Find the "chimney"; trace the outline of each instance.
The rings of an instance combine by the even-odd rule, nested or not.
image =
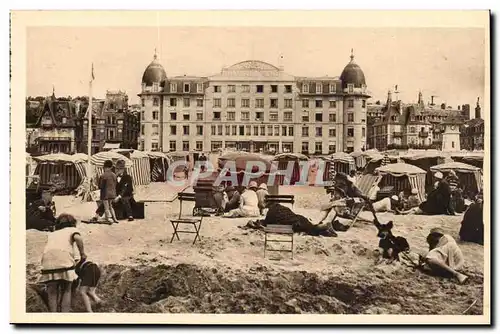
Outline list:
[[[479,102],[479,98],[478,96],[477,103],[475,110],[475,118],[479,119],[480,117],[481,119],[481,108]]]
[[[460,112],[461,108],[460,105],[459,104],[457,108]]]
[[[444,103],[441,104],[441,108],[442,110],[446,109],[446,104]]]
[[[422,97],[422,92],[420,91],[418,95],[418,104],[422,106],[424,105],[423,96]]]

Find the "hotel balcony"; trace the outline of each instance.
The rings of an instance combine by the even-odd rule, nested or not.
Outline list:
[[[402,137],[403,135],[403,133],[401,132],[393,132],[393,137]]]
[[[428,137],[429,133],[428,131],[420,131],[419,133],[419,137],[426,138]]]

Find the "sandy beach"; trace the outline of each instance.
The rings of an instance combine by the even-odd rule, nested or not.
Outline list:
[[[82,233],[88,258],[101,265],[104,273],[97,292],[107,301],[96,312],[286,313],[387,314],[461,314],[476,301],[466,314],[483,314],[483,247],[476,244],[458,242],[465,256],[465,268],[461,271],[470,276],[470,281],[463,287],[450,280],[430,276],[399,263],[374,265],[373,253],[378,244],[375,227],[369,222],[357,222],[348,232],[338,232],[338,237],[327,238],[295,234],[294,259],[284,252],[263,256],[264,233],[260,231],[243,229],[249,218],[230,219],[217,217],[204,217],[200,233],[202,240],[192,245],[193,235],[181,235],[181,241],[169,242],[173,231],[169,219],[178,215],[179,201],[168,203],[151,203],[146,206],[147,219],[130,222],[124,221],[112,226],[80,223],[78,227]],[[440,227],[457,240],[462,216],[397,216],[387,213],[378,215],[380,222],[394,221],[393,233],[407,238],[413,251],[421,253],[427,251],[426,236],[431,228]],[[44,312],[46,307],[32,288],[39,275],[41,257],[47,236],[46,232],[28,230],[27,235],[27,312]],[[282,186],[279,193],[296,195],[295,211],[318,222],[320,214],[318,207],[329,200],[322,187],[296,186]],[[58,213],[71,213],[78,219],[89,219],[96,208],[95,203],[83,203],[70,196],[55,197]],[[184,186],[174,188],[165,184],[154,183],[137,189],[137,199],[172,199]],[[78,298],[74,298],[73,311],[84,311]],[[184,203],[183,212],[190,213],[194,203]],[[363,212],[361,216],[371,220],[371,213]]]

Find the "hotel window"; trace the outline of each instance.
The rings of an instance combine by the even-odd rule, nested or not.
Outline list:
[[[169,104],[172,108],[173,107],[177,106],[177,98],[170,98]]]
[[[169,150],[172,151],[176,151],[176,141],[170,141],[169,144]]]
[[[235,125],[233,125],[231,131],[232,129],[232,134],[233,136],[237,135],[237,126]]]
[[[348,100],[348,108],[354,108],[354,100]]]
[[[243,121],[247,121],[251,118],[249,116],[249,112],[241,112],[241,120]]]
[[[291,125],[288,130],[288,135],[290,136],[294,136],[294,129]]]
[[[157,112],[159,111],[154,111],[152,112],[153,118],[153,120],[158,120],[159,113]]]
[[[410,133],[416,133],[416,128],[414,127],[410,127]]]
[[[197,127],[196,125],[196,135],[203,135],[203,126],[198,125]]]
[[[249,125],[247,125],[246,128],[246,135],[249,136],[251,135],[251,131],[252,127]]]
[[[302,142],[301,147],[302,145],[302,152],[308,152],[309,150],[309,143],[307,142]]]
[[[244,126],[239,126],[239,134],[240,136],[244,136]]]
[[[141,135],[144,135],[145,133],[145,126],[143,123],[141,126]]]
[[[190,85],[188,84],[184,84],[184,93],[189,93],[190,91]]]
[[[329,114],[329,122],[331,122],[335,123],[336,121],[336,114]]]
[[[183,106],[186,107],[190,107],[190,99],[188,98],[184,98],[183,101]]]
[[[336,101],[329,101],[329,107],[333,109],[335,109],[337,106]]]
[[[256,85],[256,92],[259,93],[263,93],[264,89],[264,86],[262,85]]]
[[[287,136],[287,126],[282,126],[282,136]]]
[[[235,106],[235,98],[228,98],[227,101],[227,107],[230,108],[234,108]]]
[[[284,102],[285,106],[284,107],[288,109],[291,109],[292,107],[292,99],[285,99]]]
[[[302,107],[305,108],[309,108],[309,100],[307,99],[303,99],[302,102]]]
[[[365,137],[366,135],[366,131],[364,127],[362,127],[362,137]]]
[[[336,151],[336,145],[329,145],[329,151],[330,155],[331,153],[335,153]]]
[[[285,93],[292,93],[292,85],[285,85]]]
[[[228,93],[234,93],[236,90],[236,86],[234,85],[228,85]]]
[[[347,131],[347,136],[350,137],[354,137],[354,129],[352,128],[348,128]]]
[[[278,108],[278,99],[270,99],[270,108]]]
[[[309,128],[307,127],[302,127],[302,137],[308,137],[309,135]]]
[[[316,92],[317,94],[321,94],[322,93],[322,89],[323,87],[322,83],[316,83]]]
[[[273,126],[269,125],[271,126],[268,126],[267,131],[268,136],[273,136]]]
[[[213,86],[214,90],[214,93],[220,93],[221,91],[221,87],[219,86]]]
[[[152,127],[152,135],[154,136],[158,135],[158,130],[159,128],[158,124],[153,124]]]
[[[189,127],[188,125],[186,126],[187,125],[183,126],[183,135],[189,135]]]
[[[322,137],[322,127],[316,127],[315,133],[316,137]]]
[[[158,106],[159,104],[159,99],[155,97],[154,99],[153,97],[153,106]]]
[[[197,99],[197,107],[203,107],[203,100],[204,99],[201,98]]]
[[[203,113],[197,113],[197,117],[196,120],[199,121],[203,121]]]
[[[264,119],[263,112],[256,112],[256,121],[263,121]]]
[[[277,122],[278,120],[278,115],[277,113],[273,113],[269,115],[269,121],[272,122]]]
[[[336,137],[336,129],[334,128],[330,128],[329,131],[329,137]]]
[[[323,120],[323,114],[321,113],[316,113],[315,116],[315,121],[318,122],[322,122]]]
[[[348,86],[348,93],[353,93],[354,91],[354,86],[355,85],[351,84],[346,85]]]
[[[177,131],[177,129],[176,125],[171,125],[170,128],[170,135],[176,135],[177,133],[176,129]]]
[[[259,134],[259,128],[258,126],[254,126],[253,130],[254,130],[253,132],[254,136],[258,136]]]
[[[211,135],[216,135],[216,127],[217,126],[213,125],[211,127]]]
[[[261,136],[265,136],[265,126],[260,126],[260,134]]]
[[[220,108],[221,106],[221,99],[219,98],[214,98],[213,101],[213,106],[216,108]]]
[[[256,103],[255,107],[258,108],[264,108],[264,99],[258,98],[260,99],[256,99],[255,101]]]
[[[196,150],[201,151],[203,151],[203,142],[201,141],[196,141]]]
[[[336,91],[336,85],[334,84],[329,84],[329,92],[331,93],[335,93]]]
[[[362,108],[365,108],[366,106],[366,100],[362,100]]]
[[[284,121],[290,122],[291,120],[292,122],[292,117],[293,113],[291,112],[284,112]]]
[[[271,85],[271,93],[277,93],[278,91],[278,86],[276,85]]]
[[[315,107],[318,108],[322,108],[323,106],[322,100],[316,100],[315,103]]]
[[[275,126],[274,129],[274,136],[279,136],[280,134],[280,130],[279,132],[280,127],[279,126]]]
[[[308,114],[304,114],[303,116],[302,114],[302,122],[309,122],[309,116]]]
[[[213,112],[213,120],[220,120],[221,118],[221,112]]]
[[[247,93],[251,92],[250,91],[250,86],[248,85],[242,85],[242,92]]]
[[[223,134],[223,127],[222,125],[218,125],[217,128],[217,135],[222,136]]]
[[[354,114],[352,113],[348,113],[348,122],[354,122]]]
[[[322,143],[320,142],[316,142],[315,145],[315,153],[322,153]]]
[[[189,145],[189,141],[184,141],[182,142],[183,150],[184,151],[188,151],[190,150]]]
[[[235,112],[227,112],[227,120],[230,121],[234,121],[235,119]]]
[[[177,87],[176,83],[171,83],[170,86],[170,92],[174,92],[173,93],[177,92]]]
[[[202,93],[203,91],[203,84],[199,83],[197,85],[197,91],[198,93]]]
[[[141,100],[141,106],[144,107],[145,105],[145,101],[143,97]]]
[[[230,135],[230,127],[231,126],[227,125],[225,127],[225,135],[228,136]]]
[[[242,99],[241,102],[241,107],[244,108],[249,108],[250,106],[250,100],[248,99]]]
[[[158,151],[159,145],[157,142],[152,142],[152,151]]]
[[[302,92],[305,93],[309,93],[309,84],[307,83],[303,83],[302,86]]]
[[[141,113],[141,120],[144,121],[145,119],[145,113],[143,110]],[[87,123],[87,121],[84,122]]]

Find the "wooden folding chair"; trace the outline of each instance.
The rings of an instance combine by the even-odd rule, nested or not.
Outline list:
[[[265,234],[264,249],[264,259],[266,255],[266,251],[282,252],[291,252],[291,257],[293,260],[294,238],[294,234],[292,225],[285,225],[269,224],[264,229]],[[290,249],[271,249],[267,248],[269,242],[284,243],[290,243],[291,246]],[[272,234],[287,237],[284,239],[268,239],[268,234]]]

